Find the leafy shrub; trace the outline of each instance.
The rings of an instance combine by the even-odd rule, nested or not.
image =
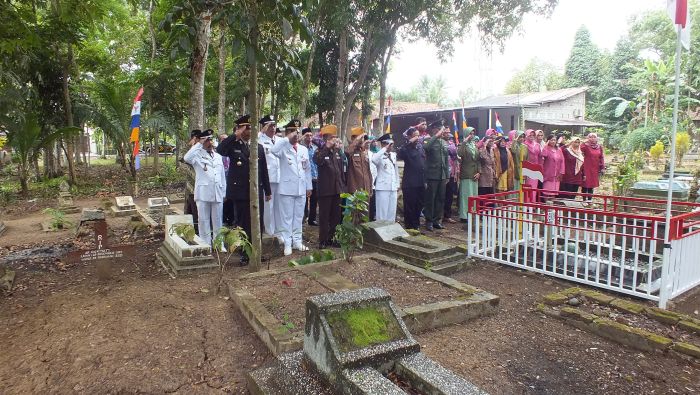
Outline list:
[[[289,261],[289,267],[297,266],[301,266],[313,263],[328,261],[336,259],[335,255],[332,250],[325,249],[321,250],[317,250],[313,251],[310,255],[307,255],[301,258]]]
[[[629,190],[638,180],[639,176],[639,171],[644,167],[644,160],[643,153],[639,152],[635,152],[625,156],[617,169],[617,173],[613,182],[613,190],[615,195],[620,196],[625,196],[628,194]]]
[[[643,127],[633,130],[626,135],[622,141],[621,150],[627,153],[633,153],[639,151],[647,151],[659,140],[666,140],[664,130],[660,125],[659,124]]]
[[[341,198],[345,200],[345,205],[342,205],[344,212],[342,223],[336,226],[335,240],[340,244],[344,259],[350,263],[355,252],[363,247],[363,223],[368,222],[369,196],[367,192],[363,190],[359,190],[353,194],[345,193],[341,194]]]

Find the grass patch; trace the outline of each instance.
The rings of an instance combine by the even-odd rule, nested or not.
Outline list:
[[[402,338],[403,334],[399,327],[398,323],[394,318],[392,313],[387,306],[370,306],[368,307],[363,307],[331,313],[328,317],[329,324],[338,342],[338,346],[342,352],[346,352],[384,343]]]

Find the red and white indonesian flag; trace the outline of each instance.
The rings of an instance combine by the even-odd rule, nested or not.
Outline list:
[[[690,11],[687,0],[667,0],[667,11],[670,18],[671,18],[675,25],[679,25],[682,27],[681,32],[681,43],[686,50],[690,50],[690,43],[691,39],[690,30]]]
[[[543,182],[543,170],[541,165],[527,161],[522,161],[522,174],[523,176]]]

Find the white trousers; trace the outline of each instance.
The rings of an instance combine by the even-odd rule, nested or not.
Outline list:
[[[278,192],[277,194],[279,183],[270,183],[272,195],[272,199],[264,201],[264,227],[265,233],[271,236],[276,235],[276,228],[280,222],[279,218],[278,205],[279,207]]]
[[[215,237],[222,225],[223,217],[223,202],[214,202],[196,201],[198,216],[198,227],[199,235],[207,244],[211,245],[213,236]]]
[[[376,212],[376,221],[384,221],[395,222],[396,217],[397,197],[397,191],[381,190],[375,190]]]
[[[297,196],[279,195],[279,209],[281,220],[281,225],[276,229],[283,240],[284,245],[290,247],[299,246],[302,242],[302,227],[306,197],[304,196]]]

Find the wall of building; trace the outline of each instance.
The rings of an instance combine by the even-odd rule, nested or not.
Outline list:
[[[536,119],[540,120],[553,119],[583,119],[585,115],[586,93],[582,92],[565,100],[543,104],[542,106],[531,108],[525,108],[524,111],[525,119]]]

